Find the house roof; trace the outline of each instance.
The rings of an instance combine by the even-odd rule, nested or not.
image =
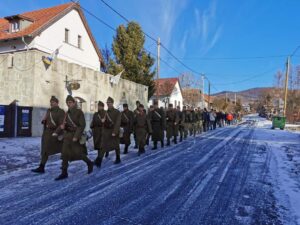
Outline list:
[[[157,90],[159,96],[167,96],[171,95],[178,81],[180,89],[181,92],[180,82],[179,84],[179,78],[163,78],[161,79],[157,79],[155,80],[155,84],[156,90],[154,95],[157,95]]]
[[[195,88],[191,88],[189,89],[183,89],[182,94],[183,92],[183,97],[186,98],[190,97],[192,95],[200,96],[200,90]],[[207,102],[209,102],[209,96],[205,94],[204,95],[204,100]],[[213,100],[213,96],[210,96],[210,102],[214,101]]]
[[[38,10],[5,17],[0,19],[0,41],[20,38],[23,37],[34,37],[40,34],[44,30],[57,21],[73,9],[77,10],[82,20],[90,38],[98,55],[101,63],[103,60],[102,55],[96,42],[89,27],[84,15],[81,9],[79,4],[71,2],[72,3],[68,3]],[[9,31],[9,20],[13,18],[20,18],[28,20],[32,22],[29,26],[24,29],[17,32],[11,33]]]

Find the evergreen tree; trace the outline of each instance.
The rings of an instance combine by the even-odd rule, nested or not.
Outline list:
[[[155,84],[153,80],[155,73],[152,67],[153,67],[155,60],[144,50],[145,37],[139,24],[135,22],[129,22],[127,26],[121,25],[117,28],[117,32],[113,42],[112,48],[115,58],[109,60],[108,72],[112,74],[116,74],[123,70],[124,70],[122,77],[129,80],[145,85],[149,87],[148,92],[148,99],[154,94],[155,88]]]

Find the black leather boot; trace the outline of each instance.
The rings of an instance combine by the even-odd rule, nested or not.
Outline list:
[[[125,146],[123,154],[127,154],[128,152],[128,147],[130,146],[126,145]]]
[[[154,146],[153,146],[152,150],[156,150],[157,148],[157,141],[153,142]]]
[[[161,141],[161,148],[164,148],[164,141]]]
[[[107,151],[105,154],[105,158],[107,158],[109,156],[109,152]]]
[[[59,176],[55,178],[56,181],[68,178],[68,173],[65,171],[63,171]]]
[[[170,146],[170,139],[167,139],[167,146]]]
[[[45,173],[45,166],[42,164],[40,164],[38,168],[30,170],[33,172],[38,173]]]
[[[114,164],[118,164],[121,163],[120,155],[117,155],[116,158],[115,162],[114,163]]]
[[[177,144],[177,137],[174,137],[174,143]]]
[[[97,157],[95,161],[94,162],[94,163],[99,169],[101,166],[102,162],[102,158],[101,157]]]
[[[87,163],[88,169],[88,174],[92,173],[93,172],[93,168],[94,164],[93,165],[92,161],[90,161]]]

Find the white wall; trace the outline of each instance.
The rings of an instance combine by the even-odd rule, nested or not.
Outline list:
[[[15,52],[15,51],[26,50],[26,46],[22,41],[21,39],[16,39],[18,40],[2,41],[0,43],[0,53]],[[29,40],[26,40],[27,45],[28,44],[27,41]]]
[[[39,36],[35,37],[31,46],[40,50],[51,53],[55,51],[58,47],[62,46],[59,51],[58,58],[63,59],[69,62],[75,63],[80,65],[86,67],[99,71],[100,69],[100,65],[99,58],[93,44],[92,43],[77,10],[74,9],[67,14],[40,34]],[[77,39],[79,34],[82,38],[82,49],[77,48]],[[69,43],[65,43],[65,29],[69,29]]]
[[[183,99],[181,90],[178,82],[177,82],[172,93],[169,98],[169,103],[172,103],[173,105],[173,107],[175,107],[179,105],[179,101],[180,102],[180,106],[182,110],[183,103]],[[159,107],[165,107],[165,102],[162,101],[165,99],[165,96],[160,96],[159,99],[158,103]],[[152,96],[148,103],[148,107],[153,104],[153,100],[156,99],[156,96]],[[167,102],[166,107],[168,107],[168,103]],[[176,105],[175,103],[176,100]]]
[[[183,103],[183,99],[180,87],[178,82],[177,82],[172,93],[170,97],[170,103],[172,103],[174,108],[175,107],[179,105],[180,102],[180,106],[182,109]]]

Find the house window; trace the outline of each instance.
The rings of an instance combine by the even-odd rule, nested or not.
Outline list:
[[[11,32],[18,32],[20,28],[19,22],[15,21],[16,22],[12,22],[11,25]]]
[[[180,108],[181,104],[180,106],[180,101],[178,101],[178,105]]]
[[[175,109],[177,106],[177,100],[175,100]]]
[[[78,46],[77,44],[78,48],[80,48],[81,50],[82,46],[82,38],[79,34],[78,37]]]
[[[69,43],[69,29],[65,29],[65,42],[68,43]]]

